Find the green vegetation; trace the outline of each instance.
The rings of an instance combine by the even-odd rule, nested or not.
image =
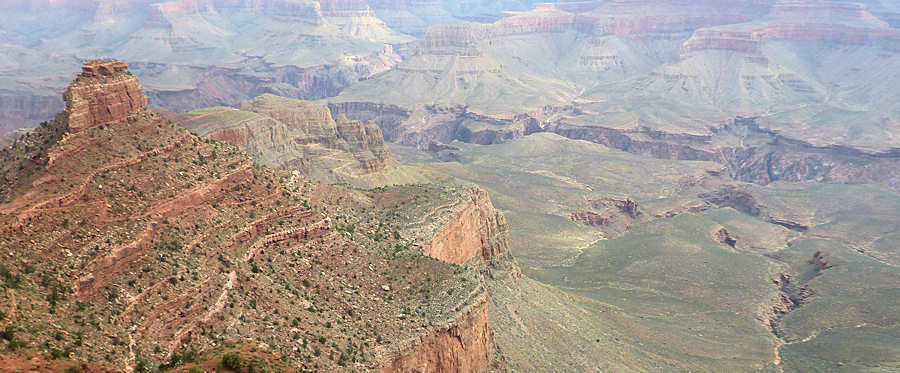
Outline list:
[[[229,352],[224,355],[222,359],[222,367],[236,371],[240,371],[244,366],[244,362],[242,356],[237,352]]]

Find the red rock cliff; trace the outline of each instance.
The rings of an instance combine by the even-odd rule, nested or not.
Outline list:
[[[483,291],[471,305],[461,311],[459,315],[446,325],[437,327],[434,331],[400,346],[396,355],[381,367],[380,372],[404,373],[409,372],[485,372],[491,368],[493,352],[493,339],[491,330],[488,324],[488,303]]]
[[[504,215],[495,209],[486,191],[478,188],[473,188],[467,201],[461,204],[425,250],[427,255],[447,262],[462,265],[473,259],[487,261],[509,254],[509,231]]]
[[[66,103],[63,119],[70,131],[78,131],[97,126],[122,122],[130,116],[146,108],[148,103],[142,87],[137,77],[127,72],[127,65],[119,61],[88,61],[82,66],[82,71],[64,93],[64,99]]]

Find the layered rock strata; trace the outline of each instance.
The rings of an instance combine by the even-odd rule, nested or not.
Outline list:
[[[269,345],[253,343],[252,348],[283,358],[296,370],[487,371],[493,359],[485,293],[476,270],[463,271],[436,260],[422,260],[421,256],[395,256],[387,251],[404,243],[392,235],[363,245],[335,229],[336,221],[354,220],[362,232],[383,229],[370,200],[383,191],[364,192],[313,183],[289,173],[253,166],[247,156],[231,145],[199,139],[178,125],[179,115],[140,109],[124,110],[70,129],[71,112],[0,151],[0,244],[11,251],[0,262],[22,285],[0,295],[4,304],[30,304],[34,307],[12,307],[17,334],[36,346],[68,351],[61,359],[89,360],[102,355],[119,371],[169,361],[192,349],[221,355],[222,337],[241,345],[265,339]],[[327,108],[297,104],[293,110],[256,103],[247,106],[290,123],[333,124],[318,134],[336,134],[356,145],[369,142],[367,133],[334,123]],[[113,108],[124,107],[130,98],[84,89],[81,81],[72,84],[79,100]],[[85,69],[82,79],[102,79],[122,65],[111,64],[109,69]],[[127,118],[129,126],[96,124]],[[426,285],[442,289],[425,301]],[[78,333],[78,343],[58,336]],[[477,195],[472,204],[490,204]],[[103,326],[82,322],[89,318]],[[39,273],[24,268],[39,267]]]
[[[137,78],[127,71],[127,66],[124,62],[95,60],[84,63],[80,74],[64,94],[66,108],[63,114],[64,121],[70,130],[75,132],[94,127],[123,121],[132,115],[146,108],[148,101]]]
[[[433,331],[418,338],[404,342],[395,353],[395,357],[388,359],[389,362],[382,366],[379,371],[385,373],[391,372],[402,373],[425,372],[488,372],[493,365],[494,346],[493,337],[488,318],[488,300],[483,288],[479,288],[479,292],[474,294],[469,304],[465,305],[450,323],[436,327]]]
[[[231,143],[245,150],[257,163],[270,167],[301,171],[305,174],[323,181],[352,182],[353,177],[369,175],[385,171],[394,164],[380,129],[374,123],[348,119],[340,114],[335,121],[328,108],[304,101],[285,98],[272,95],[263,95],[243,103],[242,110],[222,107],[205,109],[189,114],[184,124],[202,136]]]
[[[509,228],[503,214],[495,209],[487,192],[479,188],[473,188],[469,194],[468,198],[454,209],[449,220],[432,240],[429,246],[425,248],[425,253],[430,256],[446,262],[462,265],[472,260],[487,262],[509,255]]]

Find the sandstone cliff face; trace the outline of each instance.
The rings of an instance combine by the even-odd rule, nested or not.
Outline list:
[[[722,30],[702,29],[695,32],[693,36],[683,45],[681,53],[684,54],[700,50],[720,49],[736,51],[751,54],[755,54],[759,53],[762,42],[760,37],[755,33],[748,31],[738,31]]]
[[[243,109],[266,115],[286,125],[293,135],[293,141],[300,145],[309,144],[319,144],[331,149],[341,150],[351,153],[360,163],[366,173],[376,172],[385,169],[392,159],[390,153],[385,144],[383,136],[379,128],[373,122],[352,121],[343,116],[338,117],[338,121],[333,120],[329,108],[302,101],[283,98],[271,95],[264,95],[248,101],[243,105]]]
[[[488,323],[488,301],[481,288],[482,293],[475,299],[473,304],[462,310],[457,317],[446,325],[439,327],[417,340],[409,341],[394,358],[380,368],[380,372],[404,373],[421,372],[485,372],[491,368],[494,347],[492,333]]]
[[[533,11],[522,14],[510,13],[505,14],[495,25],[494,36],[501,36],[523,34],[546,33],[552,33],[563,32],[575,29],[589,31],[593,31],[594,25],[594,19],[590,18],[579,17],[573,14],[560,10],[555,4],[549,3],[538,4]]]
[[[117,61],[90,61],[85,63],[80,74],[74,83],[70,85],[64,95],[66,108],[63,114],[64,120],[70,130],[75,132],[94,127],[123,121],[132,115],[146,108],[148,103],[142,87],[137,78],[126,71],[128,65]]]
[[[509,228],[503,215],[495,209],[487,192],[479,188],[473,188],[468,198],[453,211],[449,220],[437,234],[425,250],[427,255],[446,262],[462,265],[474,259],[487,262],[509,255]]]

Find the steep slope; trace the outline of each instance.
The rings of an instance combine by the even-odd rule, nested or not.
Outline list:
[[[189,113],[182,122],[189,129],[202,137],[234,144],[249,154],[257,164],[291,171],[296,170],[307,177],[322,182],[339,182],[367,188],[386,185],[410,183],[428,179],[424,175],[397,163],[392,158],[379,128],[372,122],[352,121],[341,115],[334,120],[328,108],[308,102],[269,95],[263,95],[242,103],[242,109],[219,107],[203,109]]]
[[[892,370],[897,360],[897,291],[896,249],[897,195],[882,185],[843,185],[773,182],[765,186],[733,182],[724,167],[710,162],[654,159],[548,133],[539,133],[493,146],[453,142],[435,155],[397,146],[394,156],[479,185],[490,192],[493,201],[509,220],[512,250],[526,277],[508,276],[494,269],[485,285],[490,296],[490,321],[498,344],[511,370],[531,371],[603,369],[629,371],[689,370],[706,371],[813,370],[842,364],[850,369]],[[571,213],[590,210],[599,216],[597,227],[570,220]],[[797,165],[796,171],[815,170]]]
[[[132,101],[112,92],[121,87],[140,88],[139,83],[116,62],[89,63],[67,94],[67,111],[3,151],[0,172],[0,240],[10,253],[1,259],[3,279],[4,344],[82,361],[105,361],[119,369],[151,367],[166,360],[170,368],[192,360],[219,359],[225,353],[249,354],[242,346],[283,358],[280,363],[253,362],[301,370],[376,369],[395,365],[420,366],[409,361],[434,361],[418,351],[437,351],[449,335],[473,335],[472,343],[454,347],[453,353],[442,360],[446,366],[483,367],[494,357],[483,311],[485,303],[479,274],[430,259],[417,250],[394,250],[404,242],[386,234],[400,222],[377,220],[371,214],[377,194],[315,184],[296,176],[253,166],[245,155],[229,144],[199,139],[172,122],[173,117],[138,106],[116,111]],[[99,88],[94,72],[97,65],[115,67],[101,74],[108,90]],[[345,230],[348,223],[359,228],[355,233]],[[87,115],[106,112],[109,116]]]

